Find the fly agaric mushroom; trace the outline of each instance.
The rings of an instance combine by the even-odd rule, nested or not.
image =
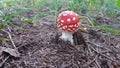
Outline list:
[[[78,30],[79,26],[78,25],[79,21],[80,21],[77,14],[75,12],[69,11],[64,11],[60,13],[57,20],[57,24],[58,28],[62,30],[62,36],[61,34],[60,38],[65,41],[70,41],[72,45],[73,43],[73,33]]]

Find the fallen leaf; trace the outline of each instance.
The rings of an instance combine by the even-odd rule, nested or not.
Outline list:
[[[8,48],[4,47],[0,47],[0,54],[1,56],[3,52],[5,52],[9,54],[14,57],[20,57],[20,54],[17,49]]]

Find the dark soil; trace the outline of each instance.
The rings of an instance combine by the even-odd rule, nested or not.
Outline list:
[[[46,16],[42,18],[41,18],[39,22],[40,23],[35,23],[31,24],[24,22],[20,22],[19,25],[24,29],[21,29],[17,27],[12,26],[8,26],[9,28],[10,29],[6,28],[3,29],[7,31],[11,34],[13,42],[14,42],[16,47],[17,47],[19,54],[20,52],[20,57],[18,58],[15,57],[5,53],[1,55],[0,60],[1,60],[1,64],[7,57],[7,56],[11,56],[3,63],[2,68],[120,68],[120,35],[111,34],[107,32],[97,29],[89,27],[88,26],[89,30],[88,31],[84,31],[78,30],[75,34],[74,32],[74,37],[75,45],[72,45],[68,42],[62,41],[59,37],[61,34],[62,33],[58,30],[55,22],[50,20],[54,18],[53,16]],[[12,48],[14,48],[12,43],[11,42],[7,33],[3,31],[0,31],[0,36],[8,38],[8,40],[6,40],[0,41],[0,45],[3,47]]]

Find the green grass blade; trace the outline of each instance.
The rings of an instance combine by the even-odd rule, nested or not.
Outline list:
[[[9,40],[6,38],[0,38],[0,40],[4,41],[2,40]]]
[[[116,30],[111,28],[109,28],[105,26],[93,26],[96,28],[109,32],[115,34],[120,34],[120,30]]]
[[[120,9],[120,0],[117,0],[117,5]]]

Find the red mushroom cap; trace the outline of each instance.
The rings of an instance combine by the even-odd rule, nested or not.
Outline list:
[[[57,20],[58,28],[59,28],[64,31],[71,32],[75,32],[78,28],[78,22],[80,21],[77,14],[75,12],[69,11],[64,11],[60,13]]]

